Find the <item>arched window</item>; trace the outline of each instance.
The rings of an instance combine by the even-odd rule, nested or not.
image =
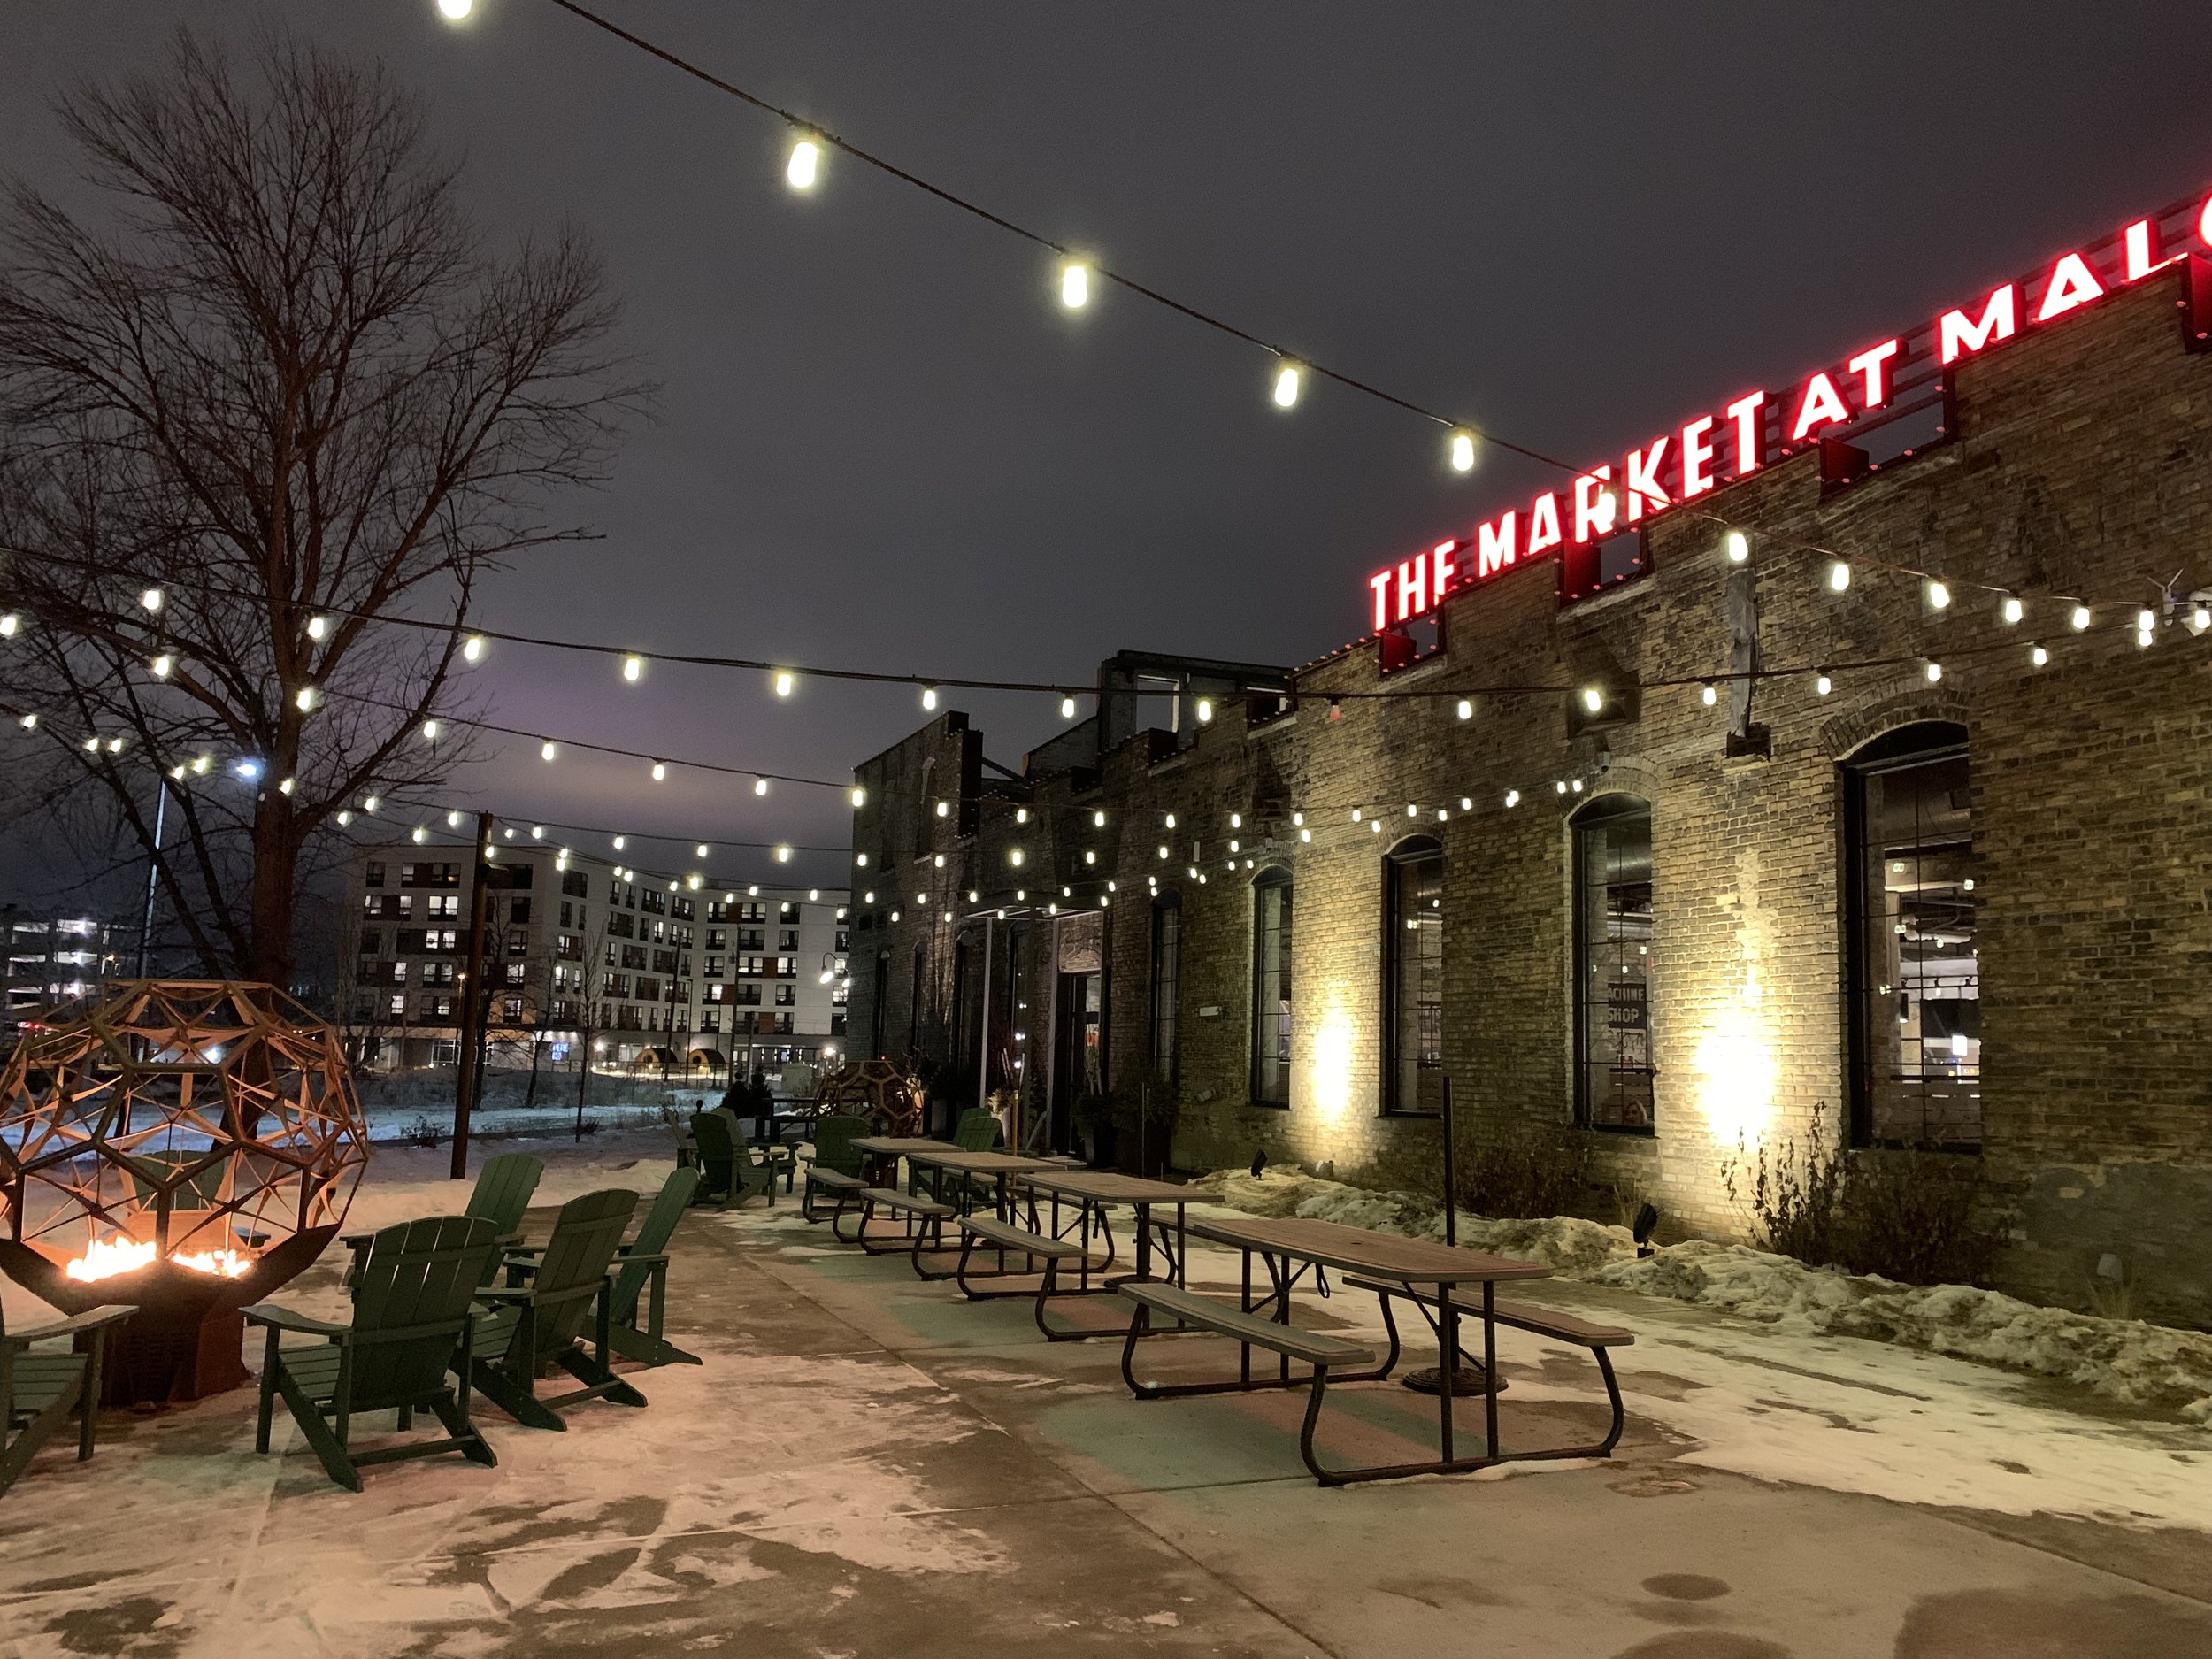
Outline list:
[[[1649,1133],[1655,1127],[1650,987],[1654,949],[1651,806],[1640,797],[1618,793],[1599,795],[1570,819],[1573,864],[1577,1119],[1587,1127]]]
[[[1262,871],[1255,879],[1251,1096],[1253,1104],[1286,1107],[1289,1104],[1293,979],[1293,888],[1289,872],[1279,867]]]
[[[1179,1015],[1180,919],[1179,895],[1171,891],[1158,895],[1152,902],[1150,1032],[1152,1075],[1155,1086],[1171,1092],[1176,1086],[1179,1066]]]
[[[1951,722],[1922,722],[1891,731],[1863,747],[1844,763],[1846,967],[1851,1041],[1852,1138],[1855,1144],[1920,1144],[1969,1149],[1981,1142],[1977,905],[1966,727]]]
[[[1443,849],[1432,837],[1413,837],[1394,847],[1385,860],[1386,936],[1384,948],[1386,1065],[1384,1110],[1397,1112],[1433,1112],[1440,1110],[1443,1077]]]

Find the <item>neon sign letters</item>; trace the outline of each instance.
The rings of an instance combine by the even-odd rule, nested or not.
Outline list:
[[[1448,540],[1373,574],[1368,580],[1375,632],[1401,626],[1440,606],[1449,595],[1532,561],[1588,549],[1593,570],[1595,544],[1828,439],[1882,424],[1942,401],[1950,368],[2032,329],[2061,319],[2193,255],[2212,254],[2212,196],[2134,221],[2098,244],[2066,253],[2029,279],[2002,284],[1966,306],[1953,308],[1910,335],[1886,339],[1809,376],[1780,396],[1755,389],[1628,452],[1619,464],[1594,465],[1563,489],[1549,490],[1479,525],[1471,540]]]

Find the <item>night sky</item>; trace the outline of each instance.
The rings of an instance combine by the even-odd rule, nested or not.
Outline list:
[[[1755,384],[1773,388],[2212,180],[2212,35],[2193,4],[1520,5],[603,4],[610,16],[861,144],[1264,336],[1553,454],[1598,461]],[[955,674],[1081,680],[1121,647],[1295,664],[1359,634],[1368,571],[1514,503],[1532,476],[1493,451],[1471,478],[1448,472],[1436,427],[1325,384],[1287,416],[1271,409],[1264,356],[1119,293],[1065,314],[1043,253],[834,155],[811,198],[783,187],[784,129],[537,0],[482,0],[465,27],[446,25],[431,2],[9,4],[0,64],[0,165],[57,188],[68,163],[46,105],[72,80],[155,63],[176,20],[242,43],[271,17],[343,54],[381,56],[426,102],[485,227],[502,236],[571,218],[595,236],[627,305],[624,341],[661,385],[657,419],[629,433],[610,488],[563,507],[604,539],[533,557],[483,594],[482,623],[662,649]],[[662,753],[839,779],[924,718],[910,689],[808,687],[780,704],[757,675],[663,669],[626,689],[608,665],[510,649],[480,671],[503,722]],[[541,760],[519,741],[460,781],[456,802],[634,832],[842,844],[841,796],[680,774],[652,787],[641,761]],[[1051,699],[956,695],[1008,764],[1058,724]],[[724,856],[716,873],[764,877],[773,866]],[[821,856],[792,873],[841,879],[842,859]]]

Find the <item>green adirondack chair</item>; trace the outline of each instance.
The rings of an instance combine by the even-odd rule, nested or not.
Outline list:
[[[813,1120],[810,1136],[816,1166],[839,1174],[857,1177],[864,1173],[864,1156],[850,1143],[856,1139],[870,1134],[870,1124],[861,1118],[842,1114],[826,1114]]]
[[[996,1115],[982,1108],[971,1108],[963,1112],[955,1128],[953,1138],[955,1144],[963,1151],[989,1151],[998,1146],[1002,1138],[1002,1125]]]
[[[742,1204],[749,1197],[764,1196],[773,1205],[776,1165],[759,1156],[742,1134],[733,1116],[718,1110],[693,1115],[691,1124],[702,1180],[699,1190],[702,1202],[711,1202],[724,1209]]]
[[[93,1454],[106,1343],[112,1329],[129,1318],[134,1309],[121,1306],[100,1309],[18,1333],[7,1333],[0,1325],[0,1494],[4,1494],[27,1468],[36,1453],[58,1432],[73,1408],[79,1414],[78,1458],[88,1459]],[[88,1338],[83,1351],[32,1352],[33,1344],[63,1337]]]
[[[515,1276],[528,1282],[480,1287],[476,1295],[492,1310],[477,1322],[472,1372],[477,1388],[516,1420],[530,1426],[563,1430],[562,1409],[595,1398],[641,1408],[646,1397],[611,1372],[609,1363],[614,1276],[609,1271],[636,1206],[636,1194],[626,1189],[606,1189],[573,1199],[560,1210],[547,1244],[511,1258]],[[549,1365],[557,1365],[584,1382],[584,1388],[541,1400],[534,1393],[535,1379]],[[593,1327],[592,1349],[587,1352],[582,1340],[588,1320]]]
[[[496,1236],[503,1244],[518,1241],[524,1217],[544,1170],[541,1159],[528,1154],[507,1152],[485,1161],[462,1213],[467,1217],[491,1220],[497,1228]],[[346,1235],[341,1242],[354,1253],[355,1261],[345,1275],[344,1283],[351,1286],[374,1234]],[[482,1282],[488,1283],[496,1271],[498,1259],[495,1254]]]
[[[279,1394],[332,1480],[357,1493],[364,1465],[457,1452],[472,1463],[493,1466],[497,1458],[469,1418],[470,1362],[474,1330],[482,1318],[472,1304],[501,1247],[496,1222],[479,1217],[442,1216],[398,1224],[371,1235],[354,1279],[351,1324],[319,1320],[274,1304],[257,1304],[242,1310],[248,1322],[268,1331],[261,1379],[256,1450],[269,1452],[274,1403]],[[411,1430],[417,1409],[434,1411],[449,1437],[355,1451],[350,1443],[355,1414],[396,1409],[400,1431]],[[284,1333],[322,1339],[312,1345],[281,1346]],[[448,1385],[449,1370],[459,1377],[457,1388]]]
[[[618,1248],[613,1284],[610,1293],[609,1345],[618,1355],[655,1367],[673,1363],[703,1363],[701,1358],[668,1342],[662,1335],[668,1243],[702,1177],[697,1168],[687,1167],[671,1171],[634,1237]],[[517,1259],[536,1256],[535,1248],[509,1256],[510,1276],[518,1278],[535,1272],[534,1263]],[[640,1325],[639,1308],[641,1294],[645,1302],[645,1321]]]

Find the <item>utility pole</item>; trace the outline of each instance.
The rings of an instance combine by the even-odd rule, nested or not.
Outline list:
[[[492,844],[494,816],[486,810],[479,813],[474,843],[470,918],[465,933],[460,980],[461,1021],[450,1179],[466,1179],[471,1115],[478,1089],[488,989],[484,965],[491,868],[488,856]]]

